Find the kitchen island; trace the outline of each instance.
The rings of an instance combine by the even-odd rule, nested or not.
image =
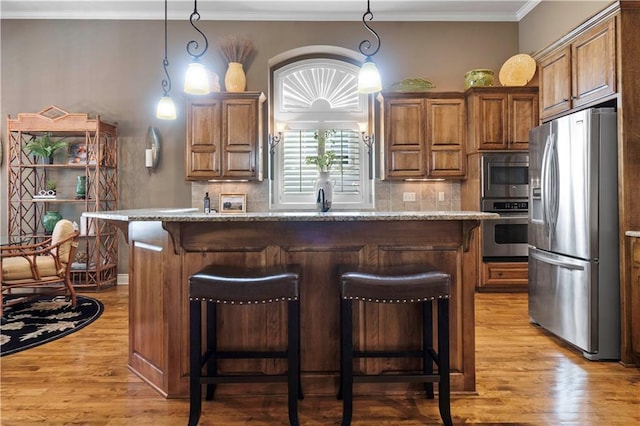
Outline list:
[[[467,249],[481,220],[497,218],[497,214],[460,211],[426,212],[327,212],[204,214],[192,209],[155,209],[83,213],[85,217],[102,219],[120,228],[129,246],[129,368],[166,397],[187,397],[189,369],[188,344],[188,277],[209,263],[249,265],[301,264],[303,271],[301,286],[301,330],[302,384],[306,395],[336,395],[339,369],[339,290],[336,266],[340,264],[365,265],[389,265],[430,262],[452,276],[450,311],[451,387],[454,392],[475,392],[474,292],[477,280],[477,260]],[[247,345],[282,349],[286,343],[286,304],[267,304],[256,306],[222,306],[218,309],[219,347],[227,349]],[[386,347],[391,349],[420,344],[420,305],[355,304],[354,339],[360,347]],[[259,371],[271,373],[285,371],[283,360],[247,360],[230,364],[220,361],[220,369],[227,371]],[[361,361],[361,368],[369,372],[397,371],[420,367],[419,360],[370,359]],[[220,386],[221,393],[287,392],[278,384]],[[418,389],[415,384],[362,384],[359,393],[387,391],[405,392]]]

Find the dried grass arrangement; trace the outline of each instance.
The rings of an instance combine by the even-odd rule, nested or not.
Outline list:
[[[251,40],[233,35],[222,38],[218,43],[218,48],[228,63],[235,62],[245,64],[250,55],[254,52],[254,44]]]

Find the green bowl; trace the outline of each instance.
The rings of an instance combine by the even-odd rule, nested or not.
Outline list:
[[[488,87],[493,86],[494,76],[494,72],[490,69],[476,69],[467,72],[464,76],[465,80],[465,89],[469,89],[471,87]]]

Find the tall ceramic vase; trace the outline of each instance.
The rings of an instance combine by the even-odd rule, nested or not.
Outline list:
[[[242,63],[235,62],[231,62],[228,64],[228,68],[225,75],[225,88],[227,92],[244,92],[246,87],[246,78]]]
[[[317,210],[323,212],[327,212],[331,207],[333,195],[333,183],[330,179],[329,172],[319,172],[318,177],[315,183],[316,206]]]

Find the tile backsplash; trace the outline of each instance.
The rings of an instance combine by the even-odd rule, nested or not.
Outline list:
[[[445,211],[460,210],[460,183],[456,181],[431,181],[427,182],[383,181],[376,179],[375,194],[375,211]],[[237,183],[233,182],[193,182],[191,189],[191,206],[202,210],[205,192],[209,192],[212,208],[219,209],[219,193],[241,193],[247,196],[247,212],[269,211],[269,180],[263,182],[243,182]],[[412,199],[412,193],[415,197],[415,201],[404,201],[405,197]]]

